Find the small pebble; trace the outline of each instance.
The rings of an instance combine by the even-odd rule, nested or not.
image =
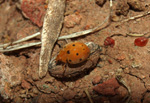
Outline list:
[[[76,81],[74,85],[75,88],[78,88],[80,84],[79,81]]]
[[[20,94],[25,94],[26,92],[26,90],[22,90],[21,89]]]
[[[80,15],[73,14],[66,16],[64,20],[64,26],[68,28],[72,28],[76,26],[74,25],[79,25],[82,19],[82,16]]]
[[[32,90],[34,94],[38,94],[39,92],[37,88],[33,88]]]
[[[101,76],[95,76],[92,81],[92,82],[94,85],[99,83],[101,80],[102,79]]]
[[[120,54],[122,55],[119,55],[116,59],[120,61],[124,60],[125,59],[125,55],[124,54]]]
[[[107,0],[95,0],[95,3],[100,6],[103,6],[106,1]]]
[[[120,20],[120,17],[116,15],[112,15],[111,18],[112,21],[116,22]]]
[[[129,71],[130,73],[129,68],[125,68],[124,71],[125,73],[129,73]]]

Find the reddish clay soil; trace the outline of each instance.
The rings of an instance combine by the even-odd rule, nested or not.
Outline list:
[[[0,53],[0,95],[1,93],[0,103],[150,103],[150,68],[149,64],[150,60],[150,42],[146,41],[148,43],[140,44],[144,46],[135,46],[134,40],[139,37],[134,36],[130,36],[127,34],[138,34],[136,35],[144,34],[143,37],[150,37],[150,15],[148,14],[139,18],[121,23],[121,21],[131,17],[149,12],[150,8],[150,0],[113,0],[111,24],[104,28],[96,32],[80,37],[71,39],[71,41],[92,42],[100,46],[102,50],[98,51],[98,55],[95,55],[97,61],[91,66],[90,70],[80,73],[79,71],[77,77],[67,78],[58,77],[49,73],[42,79],[39,78],[38,73],[39,64],[40,46],[37,46],[19,50],[10,52]],[[42,30],[42,25],[47,6],[47,0],[0,0],[0,40],[1,44],[11,42],[25,37]],[[93,28],[102,23],[109,14],[110,9],[109,6],[109,0],[66,0],[66,7],[63,27],[60,36],[67,35],[73,33]],[[57,42],[54,48],[53,55],[54,56],[60,51],[60,45],[62,46],[66,44],[65,39]],[[27,43],[40,41],[40,36],[26,42]],[[70,73],[71,77],[73,74],[69,67]],[[62,69],[58,70],[59,74]]]

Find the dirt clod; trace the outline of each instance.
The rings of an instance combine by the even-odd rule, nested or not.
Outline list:
[[[70,100],[70,99],[74,98],[74,97],[76,94],[76,92],[72,91],[74,90],[68,89],[66,91],[65,89],[63,96],[66,100]]]
[[[44,24],[43,23],[44,16],[46,12],[46,7],[45,9],[43,4],[45,3],[45,0],[22,0],[21,5],[21,7],[23,14],[26,18],[29,18],[32,22],[36,24],[40,27]]]
[[[127,89],[121,86],[115,91],[117,92],[116,95],[110,98],[111,103],[114,103],[114,101],[118,103],[121,103],[119,102],[124,103],[128,96],[128,91],[126,90]]]
[[[26,80],[22,80],[21,86],[25,89],[30,89],[31,87],[30,82],[29,84]]]
[[[72,101],[68,101],[65,103],[75,103]]]
[[[111,78],[113,79],[110,79],[106,81],[101,84],[99,84],[92,89],[100,94],[105,95],[113,95],[111,96],[116,95],[116,93],[115,89],[119,88],[119,85],[116,79],[115,78]]]
[[[129,5],[130,5],[133,10],[141,11],[145,10],[145,8],[144,3],[139,0],[129,0],[127,1]]]
[[[116,8],[116,14],[118,15],[122,15],[127,16],[127,15],[129,11],[129,5],[127,4],[127,0],[119,0],[119,1]]]
[[[150,102],[150,98],[148,97],[150,97],[150,93],[146,93],[144,97],[143,103],[149,103]]]
[[[96,4],[100,6],[103,6],[106,1],[107,0],[95,0]]]

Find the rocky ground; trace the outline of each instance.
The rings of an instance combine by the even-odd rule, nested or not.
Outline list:
[[[47,73],[46,77],[40,79],[38,75],[39,60],[40,50],[40,46],[32,47],[11,52],[0,53],[0,92],[1,94],[0,103],[71,103],[140,103],[146,103],[150,102],[150,68],[149,64],[150,58],[150,42],[143,46],[135,46],[134,41],[137,37],[137,35],[145,37],[150,37],[150,17],[149,13],[145,15],[135,19],[122,22],[122,21],[134,16],[143,14],[149,12],[150,6],[150,0],[113,0],[111,19],[111,24],[104,28],[88,35],[71,39],[71,41],[92,42],[100,46],[101,50],[94,57],[98,58],[94,65],[86,71],[81,73],[79,71],[77,77],[67,78],[57,77],[51,73]],[[25,37],[42,30],[43,21],[47,6],[47,0],[0,0],[0,39],[1,44],[11,42]],[[110,16],[109,0],[66,0],[66,6],[64,24],[60,36],[67,35],[76,32],[90,29],[95,27],[102,23],[109,14]],[[53,55],[54,56],[60,51],[60,45],[63,46],[67,42],[63,41],[58,41],[54,48]],[[40,41],[40,35],[39,37],[25,43]],[[110,43],[106,42],[106,37],[110,37]],[[71,76],[72,72],[69,72]]]

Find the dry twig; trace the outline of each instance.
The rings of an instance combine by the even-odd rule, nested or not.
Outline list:
[[[10,43],[12,45],[20,43],[31,39],[41,34],[39,33],[41,32],[38,32],[34,34],[26,37],[13,42],[8,43],[0,45],[0,50],[3,50],[4,46],[5,47],[7,48],[9,45],[10,47]],[[2,51],[1,51],[1,52],[2,52]]]
[[[91,29],[78,32],[72,34],[59,37],[58,40],[67,39],[73,38],[81,36],[86,35],[88,34],[99,30],[102,29],[103,24],[108,21],[109,17],[108,15],[106,18],[101,24],[96,27]],[[108,22],[106,26],[103,27],[105,27],[109,25],[109,24]]]
[[[137,19],[145,16],[150,15],[150,11],[146,12],[146,13],[134,16],[123,20],[118,24],[116,25],[118,26],[124,23],[124,22],[128,22],[128,21]]]
[[[87,89],[84,90],[86,94],[87,95],[90,102],[91,103],[93,103],[93,101]]]

